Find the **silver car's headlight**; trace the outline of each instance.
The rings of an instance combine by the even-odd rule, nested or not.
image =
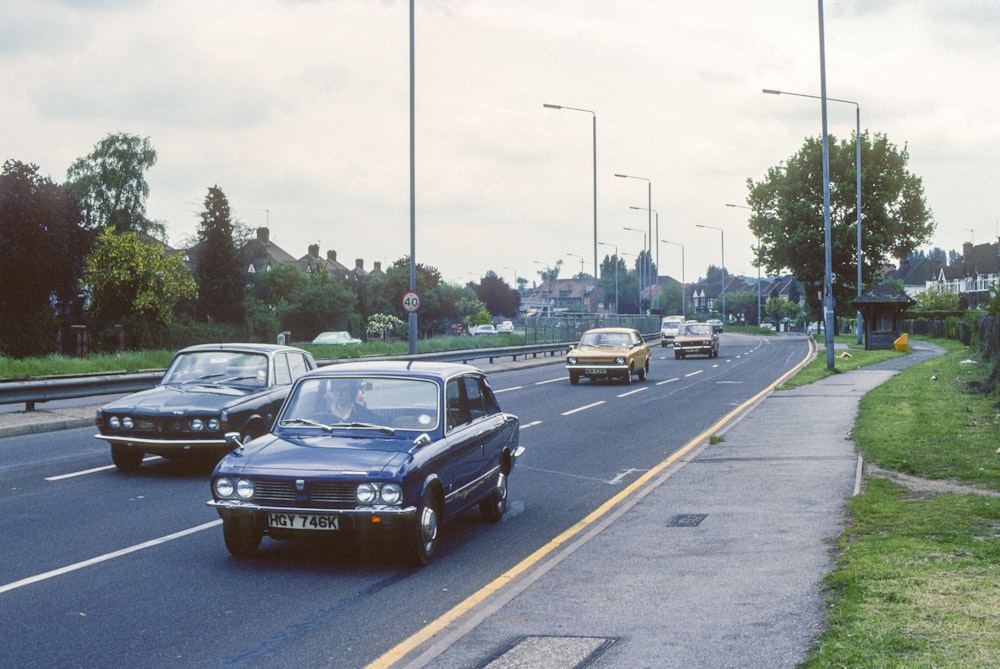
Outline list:
[[[121,422],[119,418],[115,416],[113,416],[108,419],[108,424],[110,428],[117,430],[121,428]]]
[[[122,426],[126,429],[132,429],[134,426],[133,418],[127,416],[122,419]]]
[[[382,486],[380,492],[380,496],[383,504],[390,505],[397,505],[401,503],[402,499],[402,491],[400,486],[395,483],[387,483]]]
[[[219,431],[221,428],[221,424],[218,418],[212,417],[207,422],[207,426],[210,431]]]
[[[189,424],[190,430],[198,432],[203,431],[205,426],[203,420],[198,418],[190,420]]]
[[[213,485],[215,493],[218,497],[226,499],[231,498],[235,491],[235,487],[233,481],[227,478],[220,478],[215,480]]]
[[[254,485],[252,481],[244,479],[239,479],[236,484],[236,494],[240,499],[247,500],[252,499],[254,495]]]

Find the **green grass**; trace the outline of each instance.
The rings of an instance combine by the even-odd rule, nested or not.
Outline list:
[[[0,357],[0,379],[76,374],[163,369],[169,364],[174,351],[146,351],[142,352],[124,352],[120,354],[92,354],[82,358],[53,355],[38,358],[14,359]],[[409,352],[408,340],[392,340],[388,342],[378,341],[366,342],[356,346],[295,344],[312,353],[317,360],[345,359],[377,355],[401,355]],[[506,334],[493,337],[439,337],[417,340],[417,353],[428,353],[454,350],[524,345],[523,336]]]
[[[840,335],[834,337],[834,366],[832,370],[828,368],[825,345],[822,335],[818,335],[813,337],[817,344],[817,353],[815,358],[794,376],[785,382],[781,387],[787,389],[805,385],[829,376],[856,369],[897,357],[908,355],[908,353],[891,350],[875,350],[865,351],[864,344],[858,345],[856,341],[856,335]]]
[[[885,478],[867,477],[862,493],[848,504],[849,522],[840,539],[836,569],[825,578],[829,605],[826,629],[801,667],[1000,667],[1000,498],[986,495],[907,489]],[[954,342],[934,341],[950,350],[944,356],[906,369],[864,396],[853,436],[865,459],[883,468],[929,479],[944,479],[1000,491],[1000,465],[997,398],[968,392],[966,382],[985,376],[984,365],[962,362],[971,359],[968,349]]]

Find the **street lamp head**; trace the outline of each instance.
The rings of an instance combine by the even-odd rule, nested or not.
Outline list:
[[[764,94],[769,94],[778,95],[782,94],[782,91],[774,89],[771,89],[765,88],[763,89],[762,89]]]
[[[543,107],[545,108],[552,109],[562,109],[562,106],[553,104],[543,103]]]

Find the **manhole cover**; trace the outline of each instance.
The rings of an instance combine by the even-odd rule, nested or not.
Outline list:
[[[525,636],[520,638],[511,646],[486,664],[480,665],[480,669],[581,669],[593,662],[615,642],[617,638],[601,637],[559,636]]]
[[[707,518],[707,514],[680,514],[672,517],[667,526],[674,527],[695,527],[701,524],[704,519]]]

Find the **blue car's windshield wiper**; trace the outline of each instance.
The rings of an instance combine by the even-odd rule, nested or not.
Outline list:
[[[331,428],[343,427],[346,428],[359,428],[376,429],[386,434],[393,435],[395,434],[395,429],[387,426],[375,425],[377,424],[362,422],[345,422],[341,423],[336,423],[329,426]]]

